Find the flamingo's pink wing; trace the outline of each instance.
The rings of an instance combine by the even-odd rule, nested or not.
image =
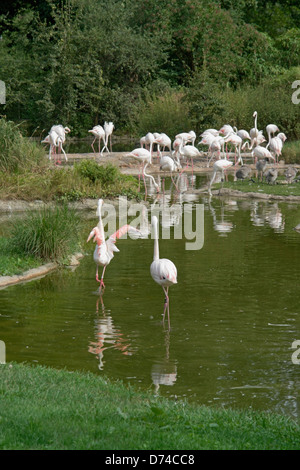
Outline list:
[[[117,239],[121,238],[121,237],[127,233],[135,234],[136,235],[140,236],[141,234],[141,232],[137,229],[130,225],[127,224],[123,226],[108,238],[115,243]]]

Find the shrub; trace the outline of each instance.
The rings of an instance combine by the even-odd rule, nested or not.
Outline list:
[[[65,258],[74,250],[78,240],[79,234],[79,226],[80,220],[75,211],[67,207],[67,204],[53,208],[45,207],[40,210],[29,212],[24,219],[19,219],[13,223],[11,242],[16,251],[26,255],[32,255],[43,260],[48,260],[61,262]]]
[[[145,96],[140,98],[139,104],[136,110],[136,117],[135,119],[137,128],[136,131],[139,136],[145,135],[149,132],[165,132],[172,140],[177,133],[185,131],[187,132],[192,129],[192,121],[189,116],[189,111],[188,106],[183,100],[183,93],[176,90],[170,90],[163,95],[159,95],[146,93]]]
[[[121,175],[119,169],[111,164],[105,166],[101,166],[94,160],[83,160],[78,164],[76,164],[76,170],[80,175],[89,179],[92,183],[99,182],[106,184],[115,183],[119,179]]]
[[[6,121],[3,117],[0,121],[0,169],[5,171],[14,172],[25,169],[30,170],[40,164],[44,160],[45,152],[42,146],[36,143],[31,141],[27,138],[23,137],[17,125],[10,121]]]

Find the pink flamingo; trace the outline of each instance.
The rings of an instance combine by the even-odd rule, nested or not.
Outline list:
[[[170,329],[169,301],[168,290],[170,286],[177,283],[177,269],[173,262],[168,259],[159,258],[158,228],[158,220],[156,216],[153,216],[151,221],[152,225],[154,240],[154,252],[153,261],[150,267],[150,272],[152,277],[155,282],[162,286],[165,296],[164,310],[163,317],[163,322],[165,319],[166,310],[168,313],[168,324]]]
[[[99,221],[96,227],[93,228],[88,237],[87,242],[92,238],[97,244],[94,251],[93,258],[97,266],[96,271],[96,281],[100,283],[99,290],[100,294],[105,285],[103,279],[107,265],[109,264],[114,256],[114,252],[119,252],[119,249],[115,245],[117,240],[128,232],[136,235],[141,236],[141,232],[137,229],[129,225],[125,225],[123,226],[113,234],[105,242],[105,237],[103,224],[101,215],[101,211],[103,200],[99,198],[98,205],[96,214],[99,218]],[[99,266],[102,266],[103,268],[101,279],[99,279],[98,272]]]

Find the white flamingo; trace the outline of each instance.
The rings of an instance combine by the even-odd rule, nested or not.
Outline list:
[[[177,269],[174,263],[168,259],[160,258],[159,257],[158,226],[158,220],[156,216],[153,216],[151,221],[152,225],[154,240],[154,250],[153,261],[150,267],[150,272],[152,277],[154,281],[160,285],[163,289],[165,296],[164,310],[163,317],[163,322],[165,319],[166,310],[168,313],[168,324],[170,329],[169,299],[168,292],[169,287],[177,283]]]
[[[111,138],[114,129],[114,125],[113,122],[107,122],[105,121],[104,125],[105,137],[105,141],[104,146],[101,153],[106,149],[109,154],[108,144],[108,140],[110,140],[110,152],[112,149],[112,136]]]
[[[94,153],[96,153],[94,148],[94,144],[97,139],[98,139],[98,148],[99,154],[102,154],[102,152],[100,149],[101,144],[100,144],[102,139],[105,146],[105,132],[102,126],[100,125],[96,125],[91,129],[87,131],[92,134],[94,137],[94,139],[91,145]]]
[[[275,159],[268,149],[262,146],[259,145],[255,147],[252,152],[252,156],[255,157],[255,163],[256,163],[258,159],[262,159],[266,158],[271,159],[275,161]]]
[[[233,162],[230,161],[226,159],[220,159],[215,162],[213,166],[213,174],[211,179],[209,183],[209,187],[208,191],[210,196],[212,196],[211,187],[215,179],[217,173],[220,172],[222,176],[221,176],[224,181],[224,171],[229,168],[233,165]]]
[[[279,156],[280,156],[282,151],[283,145],[287,138],[285,134],[283,133],[279,133],[278,135],[270,139],[267,148],[269,147],[270,152],[275,155],[277,162],[278,165]]]
[[[179,153],[182,157],[186,158],[186,160],[190,159],[192,163],[192,176],[193,174],[193,159],[201,155],[200,151],[194,146],[192,145],[184,145],[184,141],[182,138],[181,141],[179,148]]]
[[[128,154],[124,157],[132,157],[137,160],[140,164],[139,177],[139,190],[140,188],[140,179],[143,174],[144,167],[146,163],[152,164],[152,155],[151,157],[152,151],[152,149],[153,141],[150,146],[150,150],[146,149],[147,148],[140,147],[133,150]],[[145,185],[145,180],[144,183]],[[146,186],[145,189],[146,191]]]
[[[148,167],[149,163],[148,161],[143,168],[143,177],[145,189],[145,200],[147,197],[147,188],[145,180],[145,177],[149,178],[152,182],[153,183],[155,188],[158,194],[160,191],[159,185],[156,182],[154,176],[146,173],[147,165]]]
[[[171,179],[173,183],[177,190],[178,190],[177,186],[173,178],[173,173],[180,170],[181,166],[179,162],[179,165],[178,162],[174,160],[171,156],[165,155],[166,156],[161,156],[160,161],[160,170],[164,172],[170,172],[171,174]],[[163,189],[164,187],[164,178],[163,180]]]
[[[266,130],[268,137],[268,143],[266,147],[267,148],[269,147],[270,141],[273,136],[274,138],[274,134],[277,132],[279,132],[279,128],[274,124],[269,124],[266,126]]]
[[[158,154],[161,155],[161,152],[160,150],[161,148],[163,153],[167,147],[171,153],[172,147],[171,138],[164,133],[160,133],[162,134],[157,135],[154,140],[153,143],[156,143],[158,146]]]
[[[51,160],[51,158],[52,154],[56,155],[56,148],[61,150],[63,153],[65,157],[66,163],[68,160],[67,156],[63,148],[63,138],[54,130],[50,130],[49,134],[40,142],[43,143],[49,144],[49,160]],[[56,156],[54,159],[54,163],[56,164]],[[58,159],[58,163],[62,163],[59,161]]]

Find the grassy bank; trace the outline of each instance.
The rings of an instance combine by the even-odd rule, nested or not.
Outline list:
[[[0,449],[121,449],[153,449],[157,450],[186,449],[298,449],[300,444],[300,427],[288,418],[271,414],[228,410],[198,406],[155,397],[151,393],[139,392],[120,383],[111,383],[103,378],[89,373],[61,371],[40,366],[30,366],[19,364],[7,364],[0,367],[1,399],[0,404],[1,423],[0,434]]]
[[[255,192],[265,194],[269,194],[281,196],[300,196],[300,183],[284,184],[283,179],[279,179],[275,184],[270,184],[263,182],[252,182],[251,180],[237,181],[225,181],[223,184],[219,183],[213,185],[213,189],[220,189],[221,187],[239,191],[244,192]]]
[[[25,215],[14,219],[13,222],[8,223],[7,232],[7,237],[4,236],[0,237],[0,276],[7,276],[19,274],[29,269],[37,267],[50,261],[62,264],[68,263],[70,256],[75,252],[80,250],[80,227],[81,221],[76,211],[69,208],[65,203],[52,208],[44,207],[40,210],[30,211]]]

